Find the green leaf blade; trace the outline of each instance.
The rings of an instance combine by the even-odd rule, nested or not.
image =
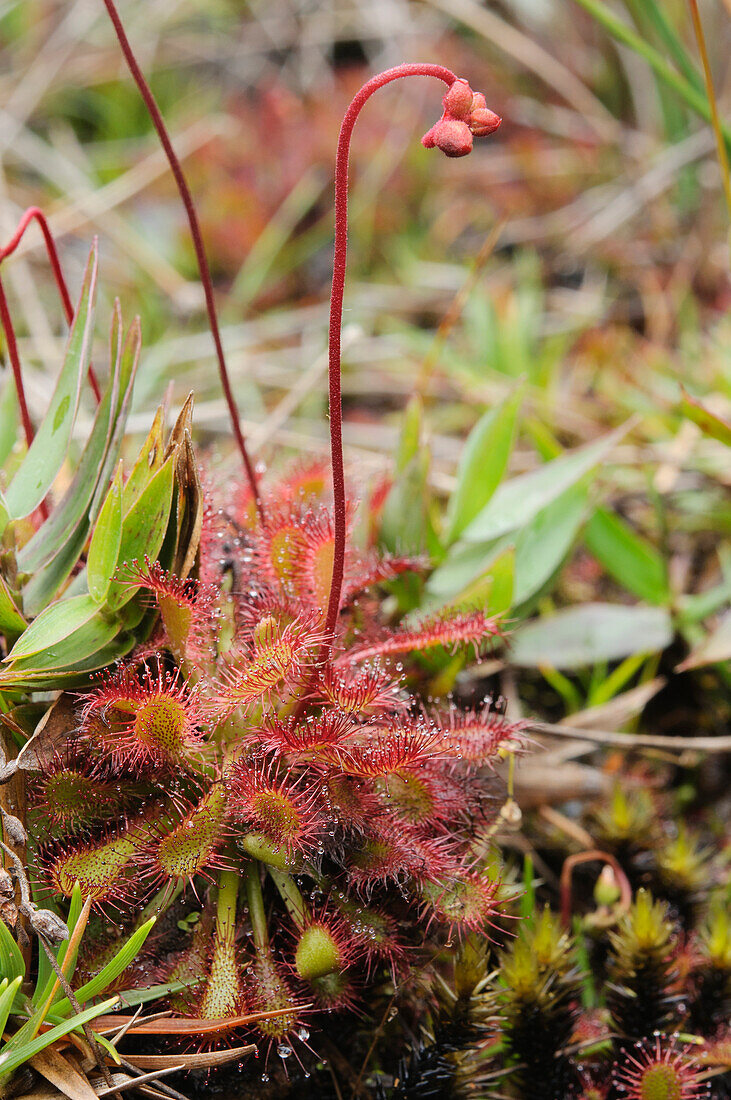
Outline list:
[[[613,512],[600,508],[595,513],[587,525],[585,536],[587,548],[613,578],[638,597],[652,604],[664,605],[670,602],[670,593],[665,565],[662,556],[644,539],[639,536],[626,522]]]
[[[463,538],[469,542],[481,542],[496,538],[525,526],[534,516],[582,478],[597,465],[625,434],[630,425],[625,425],[599,440],[561,456],[526,474],[521,475],[499,486],[486,507],[464,531]]]
[[[44,610],[28,627],[5,659],[7,663],[35,655],[67,639],[90,621],[97,613],[96,605],[89,595],[80,595],[56,602]]]
[[[172,454],[146,486],[123,519],[121,539],[117,559],[119,563],[131,563],[146,556],[153,560],[157,557],[165,536],[172,506],[176,455]],[[134,586],[119,580],[113,580],[106,596],[107,607],[116,610],[125,604],[134,594]]]
[[[460,461],[457,476],[457,485],[449,503],[448,543],[454,542],[485,507],[502,481],[513,445],[518,412],[523,392],[519,390],[500,405],[484,414],[472,430],[465,444]]]
[[[511,639],[511,662],[522,667],[548,667],[567,669],[586,667],[601,661],[619,660],[636,653],[649,653],[661,651],[669,645],[673,636],[672,622],[667,609],[658,607],[632,607],[602,603],[591,603],[569,608],[526,624],[516,630]]]
[[[95,242],[89,257],[79,302],[69,335],[63,365],[47,412],[24,459],[7,491],[6,498],[9,511],[14,518],[22,518],[32,513],[45,497],[60,469],[67,453],[79,403],[82,384],[88,370],[91,352],[94,318],[94,305],[98,266],[97,261],[97,246]]]
[[[116,567],[122,539],[122,467],[121,463],[100,511],[90,544],[87,560],[87,581],[90,594],[95,603],[100,605],[104,603]]]

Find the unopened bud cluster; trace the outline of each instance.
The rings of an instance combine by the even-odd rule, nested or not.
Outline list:
[[[443,99],[443,116],[422,138],[422,144],[427,148],[437,147],[448,156],[454,158],[464,156],[471,152],[473,145],[473,138],[490,135],[499,128],[502,120],[495,112],[488,108],[483,93],[473,93],[467,80],[455,79]]]

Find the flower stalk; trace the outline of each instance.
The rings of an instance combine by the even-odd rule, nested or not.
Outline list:
[[[331,464],[334,505],[334,545],[332,573],[325,622],[326,640],[319,655],[321,663],[329,653],[340,608],[344,572],[347,524],[347,511],[342,436],[341,341],[342,319],[347,260],[348,228],[348,180],[351,139],[358,116],[368,100],[376,91],[395,80],[415,76],[431,77],[442,81],[448,87],[442,119],[421,139],[426,148],[439,147],[450,157],[468,154],[472,147],[472,134],[483,136],[496,130],[502,120],[487,108],[483,96],[473,94],[466,81],[461,80],[449,69],[437,64],[417,63],[400,65],[376,75],[364,84],[350,103],[341,124],[335,163],[335,230],[329,323],[328,370]]]

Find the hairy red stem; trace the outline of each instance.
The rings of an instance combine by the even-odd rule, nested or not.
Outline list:
[[[243,462],[247,478],[254,497],[260,520],[264,521],[262,504],[253,467],[240,426],[239,413],[231,387],[220,333],[211,277],[195,206],[179,160],[175,152],[162,115],[152,92],[137,62],[113,0],[103,0],[130,72],[143,99],[168,161],[186,212],[197,261],[201,283],[203,287],[209,324],[214,341],[221,382],[231,421],[233,431]]]
[[[334,503],[334,546],[333,565],[325,627],[329,640],[324,645],[320,658],[326,658],[333,639],[339,611],[343,580],[346,543],[346,497],[342,437],[341,356],[341,330],[347,254],[348,166],[351,138],[358,115],[371,95],[385,85],[397,79],[412,76],[436,77],[450,87],[457,78],[453,72],[440,65],[425,63],[421,64],[403,64],[380,73],[364,84],[348,107],[340,129],[335,166],[335,223],[334,262],[329,321],[329,403],[332,476]]]
[[[40,208],[34,206],[28,208],[23,214],[14,235],[6,246],[0,250],[0,262],[12,254],[18,247],[31,221],[36,220],[43,235],[47,253],[64,311],[67,323],[71,325],[74,315],[73,305],[63,273],[55,243],[46,218]],[[91,363],[88,369],[88,378],[97,403],[101,402],[101,392],[95,372]]]

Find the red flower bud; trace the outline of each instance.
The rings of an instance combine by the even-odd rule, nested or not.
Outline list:
[[[502,119],[494,112],[488,108],[481,107],[473,110],[469,118],[469,124],[471,132],[476,136],[485,136],[490,134],[497,130],[501,124]]]
[[[454,119],[467,120],[473,106],[473,93],[467,81],[462,79],[457,79],[451,86],[443,99],[444,113]]]
[[[470,153],[473,145],[472,134],[468,125],[463,121],[443,117],[422,137],[422,144],[427,148],[439,147],[448,157],[461,157]]]

